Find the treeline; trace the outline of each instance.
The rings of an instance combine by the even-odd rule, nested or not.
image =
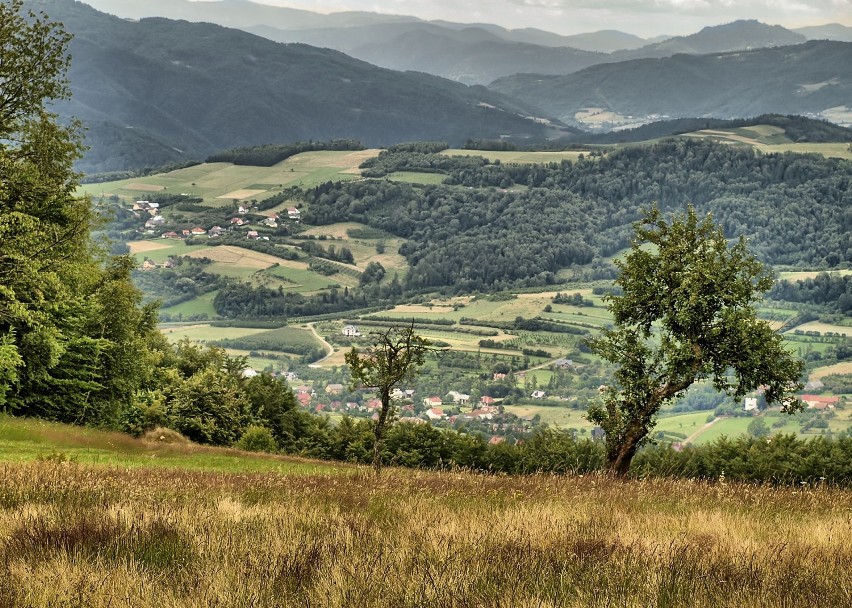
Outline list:
[[[476,319],[464,317],[460,318],[460,323],[468,325],[493,327],[509,331],[521,330],[535,332],[541,331],[579,335],[585,335],[589,333],[588,331],[571,325],[535,318],[528,319],[518,316],[515,320],[510,322],[504,321],[483,321]]]
[[[376,160],[383,170],[446,170],[448,182],[467,185],[492,184],[495,189],[470,189],[441,185],[423,187],[377,180],[323,185],[304,193],[309,206],[303,220],[314,225],[355,220],[407,240],[400,250],[412,267],[404,280],[407,291],[446,287],[455,292],[488,291],[557,284],[557,272],[565,267],[582,271],[630,246],[631,224],[641,217],[641,210],[656,202],[663,212],[681,211],[690,202],[701,213],[711,212],[728,237],[749,236],[751,249],[766,263],[832,268],[846,261],[852,242],[844,217],[852,201],[852,162],[790,153],[766,155],[753,150],[700,141],[678,140],[643,147],[625,148],[592,160],[531,165],[508,165],[448,156],[395,153]],[[509,183],[527,186],[526,192],[504,192],[495,188]]]
[[[208,157],[205,162],[211,163],[216,162],[222,162],[243,165],[269,167],[298,154],[313,151],[354,151],[366,149],[360,142],[349,139],[344,139],[325,142],[299,142],[291,144],[270,144],[259,146],[241,147],[219,152]]]
[[[767,294],[769,298],[777,300],[815,305],[848,315],[852,315],[852,275],[846,275],[823,273],[819,273],[816,277],[793,281],[785,280],[778,281]]]

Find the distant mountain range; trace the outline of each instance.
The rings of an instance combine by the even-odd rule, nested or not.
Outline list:
[[[154,16],[210,22],[246,30],[279,42],[298,42],[341,51],[353,57],[390,69],[421,71],[469,84],[487,84],[500,77],[523,73],[566,75],[600,63],[625,61],[638,58],[665,57],[680,53],[704,54],[802,43],[809,39],[847,40],[852,38],[852,28],[835,24],[793,31],[752,21],[740,21],[721,26],[709,27],[693,35],[650,40],[613,30],[566,36],[531,28],[512,30],[489,24],[461,24],[442,21],[427,22],[413,17],[357,12],[323,14],[259,4],[245,0],[223,0],[216,2],[190,2],[186,0],[88,0],[91,5],[125,17],[136,18]]]
[[[852,99],[852,43],[825,41],[811,41],[800,45],[704,55],[680,55],[658,59],[642,59],[594,66],[576,73],[564,76],[522,74],[501,79],[489,85],[493,90],[538,107],[542,112],[568,123],[575,122],[578,112],[593,108],[601,115],[674,117],[712,116],[722,118],[754,116],[767,113],[800,114],[818,114],[830,108],[847,107]],[[617,123],[619,116],[613,116],[607,119]]]
[[[502,136],[544,138],[547,126],[527,118],[528,109],[483,87],[474,88],[422,73],[399,73],[373,66],[338,52],[299,44],[279,44],[235,29],[156,18],[133,22],[106,15],[73,0],[38,0],[30,3],[62,23],[75,35],[71,44],[72,66],[69,74],[73,96],[56,107],[62,116],[76,116],[86,124],[89,151],[80,168],[89,173],[201,158],[215,151],[236,146],[352,137],[371,147],[413,140],[442,140],[459,144],[470,138],[498,138]]]

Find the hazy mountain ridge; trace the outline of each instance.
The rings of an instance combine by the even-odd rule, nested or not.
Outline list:
[[[518,116],[525,108],[480,86],[474,89],[422,73],[398,73],[376,67],[337,52],[299,44],[283,45],[240,31],[214,25],[155,18],[132,22],[105,15],[72,0],[41,0],[34,3],[76,35],[71,45],[73,60],[69,74],[73,100],[56,105],[62,116],[78,116],[88,126],[87,143],[91,148],[80,168],[89,171],[108,171],[195,158],[232,146],[353,137],[372,147],[410,140],[444,140],[461,143],[470,137],[543,136],[546,126]]]
[[[817,114],[828,108],[846,105],[852,97],[852,43],[812,41],[801,45],[699,56],[683,54],[661,59],[642,59],[619,63],[601,64],[567,76],[521,74],[496,81],[489,88],[536,105],[544,112],[566,121],[572,121],[576,113],[585,108],[596,108],[625,115],[641,116],[654,115],[665,117],[710,116],[724,118],[751,116],[769,113],[796,114]]]
[[[808,38],[847,37],[844,26],[826,26],[800,33],[750,20],[705,28],[698,33],[656,41],[613,30],[609,30],[566,36],[532,28],[511,30],[492,24],[464,24],[441,21],[428,22],[414,17],[361,12],[332,13],[327,15],[254,3],[246,0],[223,0],[219,2],[190,2],[182,0],[89,0],[94,7],[111,5],[110,10],[128,17],[155,16],[212,22],[249,31],[279,42],[298,42],[342,51],[356,58],[390,69],[421,71],[471,84],[486,84],[498,78],[519,73],[570,74],[595,64],[641,58],[670,56],[678,53],[703,54],[803,43]]]

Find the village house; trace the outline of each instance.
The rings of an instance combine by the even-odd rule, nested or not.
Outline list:
[[[486,410],[482,409],[478,409],[472,411],[470,415],[475,418],[486,420],[490,420],[493,418],[493,414]]]
[[[295,396],[297,400],[301,406],[306,407],[311,401],[311,395],[307,393],[300,393]]]
[[[231,218],[230,222],[232,225],[241,226],[247,223],[243,218],[236,217],[232,218]]]
[[[244,206],[240,205],[238,208],[237,213],[241,214],[245,214],[248,213],[248,208]]]
[[[572,369],[577,366],[574,364],[573,360],[564,358],[556,359],[552,364],[552,366],[557,369]]]
[[[343,335],[349,337],[356,337],[361,335],[356,325],[346,325],[343,329]]]
[[[444,418],[445,414],[441,408],[431,408],[424,413],[431,420],[438,420]]]
[[[455,403],[460,405],[464,405],[468,403],[470,398],[469,394],[464,394],[457,391],[450,391],[447,396]]]
[[[288,210],[288,217],[290,220],[299,221],[301,218],[301,214],[300,210],[294,207],[290,207]]]
[[[486,395],[483,395],[480,399],[480,404],[484,406],[491,406],[495,404],[496,402],[494,398],[490,396]]]
[[[381,400],[376,398],[374,398],[367,401],[366,406],[367,409],[380,409],[382,406]]]
[[[303,385],[302,385],[295,387],[295,391],[299,394],[309,394],[312,392],[312,388],[309,386]]]
[[[220,226],[215,226],[208,230],[208,236],[212,238],[220,237],[223,231],[223,230]]]
[[[282,376],[286,381],[290,382],[295,381],[299,379],[297,372],[287,371],[283,372]]]
[[[489,441],[489,445],[495,445],[500,444],[505,442],[505,437],[499,436],[492,436]]]
[[[258,240],[259,236],[258,232],[254,230],[249,230],[246,236],[247,239]]]
[[[540,390],[536,390],[531,393],[531,398],[537,399],[541,399],[545,397],[546,397],[546,395],[545,391]]]
[[[149,259],[145,259],[141,267],[143,271],[147,271],[155,269],[158,267],[156,263]]]
[[[177,266],[177,262],[176,262],[175,258],[169,257],[163,264],[163,268],[167,269],[171,269]]]
[[[442,397],[434,396],[430,396],[432,397],[427,397],[423,399],[423,405],[428,408],[431,408],[442,405],[443,401]]]
[[[501,373],[495,372],[493,375],[493,380],[497,381],[505,379],[508,375],[505,373]]]
[[[190,237],[191,235],[191,231],[187,229],[185,229],[181,231],[182,236],[185,237]]]
[[[191,229],[191,234],[194,236],[204,236],[208,233],[207,232],[206,230],[200,227],[195,227]]]
[[[162,238],[169,239],[180,239],[181,235],[173,231],[169,231],[162,234]]]
[[[133,206],[132,205],[132,210],[137,211],[143,210],[146,211],[150,208],[150,202],[146,200],[139,200],[135,202]]]
[[[744,405],[743,410],[747,412],[750,411],[758,411],[758,402],[757,398],[751,397],[746,397],[744,400]]]
[[[800,397],[801,401],[806,405],[807,409],[823,410],[830,409],[834,409],[839,402],[839,397],[835,396],[822,396],[805,394]]]
[[[340,394],[344,389],[344,385],[336,383],[326,385],[326,393],[331,394]]]
[[[267,218],[260,223],[264,225],[271,228],[277,228],[278,226],[277,221],[273,218]]]

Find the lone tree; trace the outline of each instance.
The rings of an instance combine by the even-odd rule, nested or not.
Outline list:
[[[666,223],[656,206],[634,225],[636,236],[626,260],[615,262],[621,272],[616,282],[624,294],[607,297],[616,326],[588,342],[595,353],[617,366],[616,385],[602,389],[602,404],[590,408],[588,418],[605,430],[607,465],[611,473],[624,477],[637,450],[647,439],[662,404],[678,396],[697,381],[710,378],[716,388],[739,399],[762,385],[767,403],[779,403],[787,414],[802,408],[794,393],[802,387],[799,379],[804,365],[785,349],[781,338],[767,323],[756,318],[755,300],[772,285],[771,277],[748,250],[742,238],[731,247],[709,215],[700,222],[693,208]]]
[[[384,331],[371,334],[375,337],[372,345],[368,346],[363,352],[354,347],[345,356],[345,361],[350,366],[353,387],[368,387],[376,390],[382,405],[374,429],[373,465],[377,472],[381,469],[381,451],[384,434],[389,421],[393,413],[392,393],[400,384],[412,380],[417,370],[424,362],[425,355],[430,349],[429,341],[415,334],[413,324],[405,327],[393,326]]]

